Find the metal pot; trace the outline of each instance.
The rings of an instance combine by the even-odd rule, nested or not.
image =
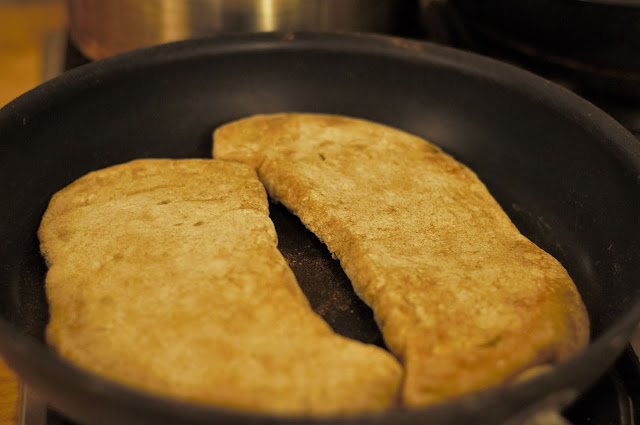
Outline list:
[[[100,59],[118,53],[161,43],[199,37],[221,32],[258,32],[299,30],[320,31],[347,31],[387,33],[396,31],[396,24],[400,15],[412,15],[406,11],[413,7],[417,8],[417,2],[410,0],[108,0],[68,0],[71,39],[84,55],[91,59]]]

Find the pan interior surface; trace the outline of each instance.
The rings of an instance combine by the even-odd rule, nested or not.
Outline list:
[[[157,157],[184,158],[210,156],[212,131],[219,125],[251,114],[290,111],[342,114],[368,119],[400,128],[428,139],[474,170],[524,234],[560,260],[576,282],[590,315],[594,342],[586,352],[558,368],[555,372],[506,390],[492,390],[428,409],[340,419],[346,423],[413,423],[417,420],[433,420],[446,425],[468,421],[501,423],[535,406],[549,394],[573,394],[557,402],[564,405],[599,376],[622,349],[639,315],[640,236],[640,150],[635,139],[613,120],[583,100],[539,78],[491,60],[434,45],[377,37],[318,34],[268,34],[222,37],[181,42],[122,55],[76,69],[24,95],[0,111],[2,197],[0,309],[0,348],[9,363],[26,381],[69,416],[90,423],[205,423],[216,420],[226,423],[244,423],[247,415],[151,397],[102,380],[67,365],[45,348],[43,335],[48,316],[44,286],[45,266],[39,252],[36,230],[51,195],[89,171],[138,158]],[[290,214],[274,204],[272,212],[285,258],[302,266],[293,268],[312,305],[338,332],[357,339],[383,345],[368,309],[354,296],[343,273],[324,247]],[[290,420],[265,417],[249,417],[257,423],[278,423]],[[312,423],[337,421],[330,418]],[[321,281],[332,283],[328,290]]]

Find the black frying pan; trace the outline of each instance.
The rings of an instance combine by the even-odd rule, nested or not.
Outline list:
[[[541,408],[566,406],[599,377],[620,354],[640,316],[640,143],[609,117],[584,100],[540,78],[492,60],[446,48],[404,40],[352,35],[265,34],[229,36],[177,43],[128,54],[81,67],[31,91],[0,110],[0,200],[0,274],[0,352],[26,383],[69,417],[88,423],[189,424],[214,423],[335,423],[516,424]],[[218,125],[249,114],[278,111],[306,111],[345,114],[374,120],[413,132],[435,142],[476,171],[522,232],[558,258],[568,269],[583,296],[592,321],[593,341],[586,351],[544,376],[505,388],[484,391],[426,409],[392,411],[384,415],[319,419],[295,418],[287,420],[186,403],[143,394],[79,370],[57,357],[42,341],[48,313],[43,287],[45,271],[35,232],[51,194],[89,171],[140,157],[210,157],[212,130]],[[285,257],[302,265],[293,269],[315,308],[342,334],[381,344],[369,311],[356,300],[339,268],[322,246],[286,210],[272,209]]]

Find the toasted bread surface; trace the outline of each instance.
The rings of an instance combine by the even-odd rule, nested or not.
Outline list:
[[[53,196],[39,229],[40,247],[49,267],[45,285],[51,310],[46,339],[60,354],[75,363],[105,377],[152,392],[230,408],[285,415],[330,415],[382,410],[396,403],[402,372],[397,360],[385,350],[337,336],[311,309],[294,276],[277,248],[277,237],[269,216],[267,196],[254,171],[246,165],[205,159],[181,160],[147,159],[114,166],[85,175]]]
[[[577,289],[565,269],[558,261],[522,235],[475,174],[436,146],[414,135],[370,121],[332,115],[285,113],[247,117],[227,124],[214,131],[213,157],[242,162],[255,167],[269,194],[299,216],[302,222],[323,241],[340,262],[358,295],[371,307],[389,348],[406,366],[402,398],[407,405],[425,405],[482,388],[505,383],[532,367],[560,363],[584,347],[590,338],[588,316]]]

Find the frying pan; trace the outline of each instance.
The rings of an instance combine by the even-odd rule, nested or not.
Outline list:
[[[541,78],[493,60],[436,45],[380,36],[289,33],[285,34],[231,35],[175,43],[129,53],[80,67],[32,90],[0,110],[1,181],[0,264],[0,353],[25,382],[60,411],[79,422],[101,424],[228,423],[399,424],[518,424],[540,410],[566,407],[616,360],[640,317],[640,143],[610,117],[577,96]],[[212,129],[226,122],[254,113],[278,111],[326,112],[361,117],[404,129],[429,139],[475,170],[521,231],[560,260],[569,271],[583,297],[591,318],[593,339],[585,351],[538,378],[476,393],[427,408],[341,418],[276,418],[172,400],[140,392],[100,378],[66,363],[45,346],[42,333],[49,315],[43,286],[46,269],[39,253],[36,229],[52,194],[89,171],[141,157],[210,157]],[[315,308],[340,334],[382,345],[369,310],[355,298],[341,270],[321,244],[290,214],[273,204],[271,213],[279,233],[280,246]]]

